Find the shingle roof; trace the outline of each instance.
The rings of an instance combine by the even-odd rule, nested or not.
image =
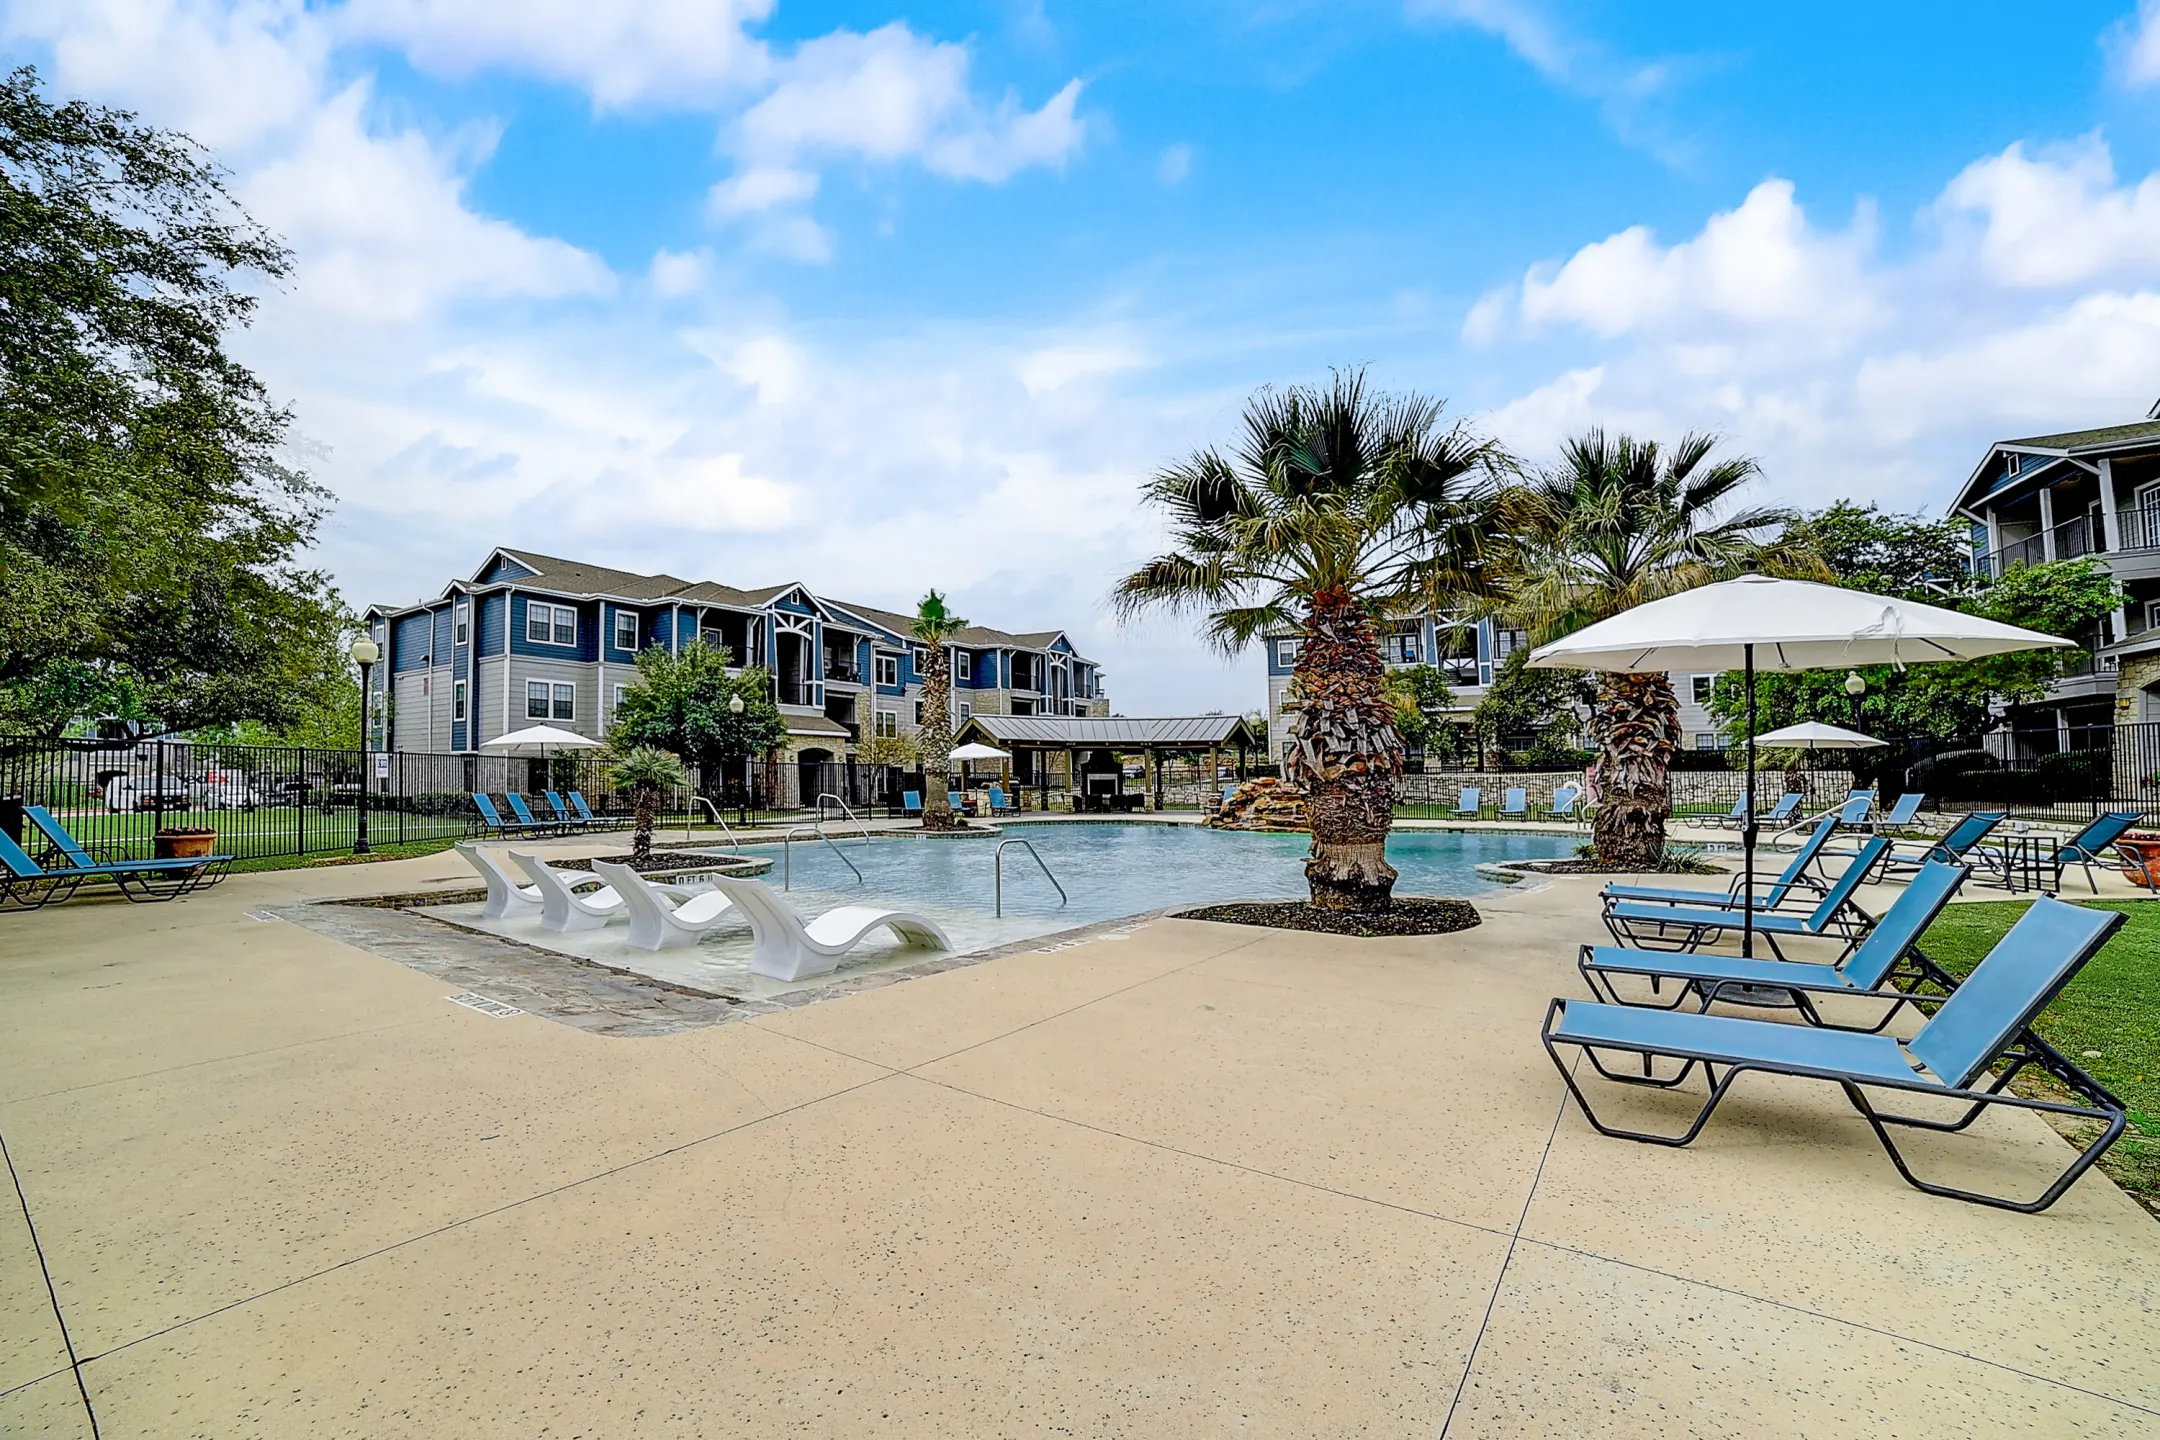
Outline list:
[[[975,729],[997,742],[1084,748],[1122,746],[1170,748],[1234,745],[1241,736],[1249,746],[1257,741],[1248,722],[1239,715],[1154,718],[975,715],[961,729],[963,735]]]
[[[656,599],[673,597],[690,588],[692,582],[668,575],[647,575],[519,550],[505,548],[501,551],[538,572],[520,583],[538,583],[574,594],[606,594],[635,599]]]
[[[2128,424],[2026,438],[2000,441],[2000,445],[2032,447],[2036,449],[2077,450],[2106,447],[2145,440],[2160,441],[2160,420],[2147,420]]]
[[[1000,648],[1045,649],[1065,632],[1058,630],[1022,633],[1008,632],[991,627],[970,625],[955,634],[952,643],[967,648]],[[903,637],[910,635],[914,617],[878,608],[834,599],[832,604]]]
[[[797,715],[783,712],[783,718],[787,730],[790,734],[816,736],[847,737],[850,733],[844,726],[826,717]]]

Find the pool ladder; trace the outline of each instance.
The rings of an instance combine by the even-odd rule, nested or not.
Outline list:
[[[783,890],[791,889],[791,844],[797,837],[824,842],[854,874],[859,885],[866,883],[861,872],[833,840],[819,829],[797,827],[788,831],[783,837]]]
[[[997,917],[1002,918],[1002,857],[1007,847],[1020,846],[1036,860],[1038,865],[1060,895],[1061,905],[1069,904],[1069,899],[1061,884],[1030,842],[1024,838],[1014,837],[1000,841],[994,854],[994,873],[995,893],[994,912]]]

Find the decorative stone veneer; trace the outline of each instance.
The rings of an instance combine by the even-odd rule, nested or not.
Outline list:
[[[2132,724],[2152,718],[2152,713],[2145,698],[2145,692],[2160,688],[2160,655],[2143,655],[2121,660],[2117,674],[2115,719],[2118,724]]]

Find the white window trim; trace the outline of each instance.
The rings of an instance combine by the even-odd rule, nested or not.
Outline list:
[[[469,601],[460,600],[453,605],[453,645],[458,646],[470,644],[470,627],[471,609]]]
[[[1700,706],[1706,706],[1710,703],[1714,689],[1716,673],[1706,675],[1700,674],[1692,675],[1690,681],[1690,694],[1692,702]]]
[[[574,683],[555,682],[551,683],[551,720],[576,721],[576,687]],[[562,713],[554,709],[554,704],[562,701],[565,692],[568,692],[568,714]]]
[[[924,704],[922,700],[918,699],[914,702],[913,723],[918,728],[923,724]]]
[[[528,600],[526,644],[547,644],[564,648],[575,649],[578,643],[578,613],[575,607]],[[569,617],[570,637],[567,641],[555,637],[558,619],[564,615]],[[540,613],[546,615],[548,635],[536,639],[533,633],[534,621]]]
[[[874,711],[874,735],[878,738],[896,738],[899,730],[899,717],[897,711],[881,710]]]
[[[972,703],[966,700],[960,700],[957,706],[957,722],[964,723],[972,718]]]
[[[899,656],[891,654],[880,654],[875,656],[875,677],[877,685],[896,687],[900,684],[899,675]]]
[[[639,617],[636,612],[619,610],[613,616],[613,632],[614,648],[635,653],[639,647]],[[629,632],[629,640],[627,644],[623,642],[623,634],[626,624]]]
[[[453,722],[460,722],[467,719],[467,682],[460,680],[453,682]]]
[[[613,686],[613,691],[611,711],[619,711],[625,697],[627,686],[620,684]]]
[[[526,699],[525,718],[547,720],[550,706],[550,692],[549,681],[528,680],[526,684]],[[533,709],[536,690],[541,707],[540,713],[535,715]]]
[[[972,655],[965,651],[955,651],[953,656],[954,662],[954,678],[956,682],[964,681],[972,683],[973,676]]]
[[[1294,667],[1299,650],[1299,642],[1294,639],[1280,639],[1275,642],[1276,650],[1276,662],[1279,667]]]

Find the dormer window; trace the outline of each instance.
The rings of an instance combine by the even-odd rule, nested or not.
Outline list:
[[[2006,478],[2013,478],[2020,473],[2022,458],[2021,454],[2014,452],[2010,452],[2005,454],[2005,465],[2004,472]]]

